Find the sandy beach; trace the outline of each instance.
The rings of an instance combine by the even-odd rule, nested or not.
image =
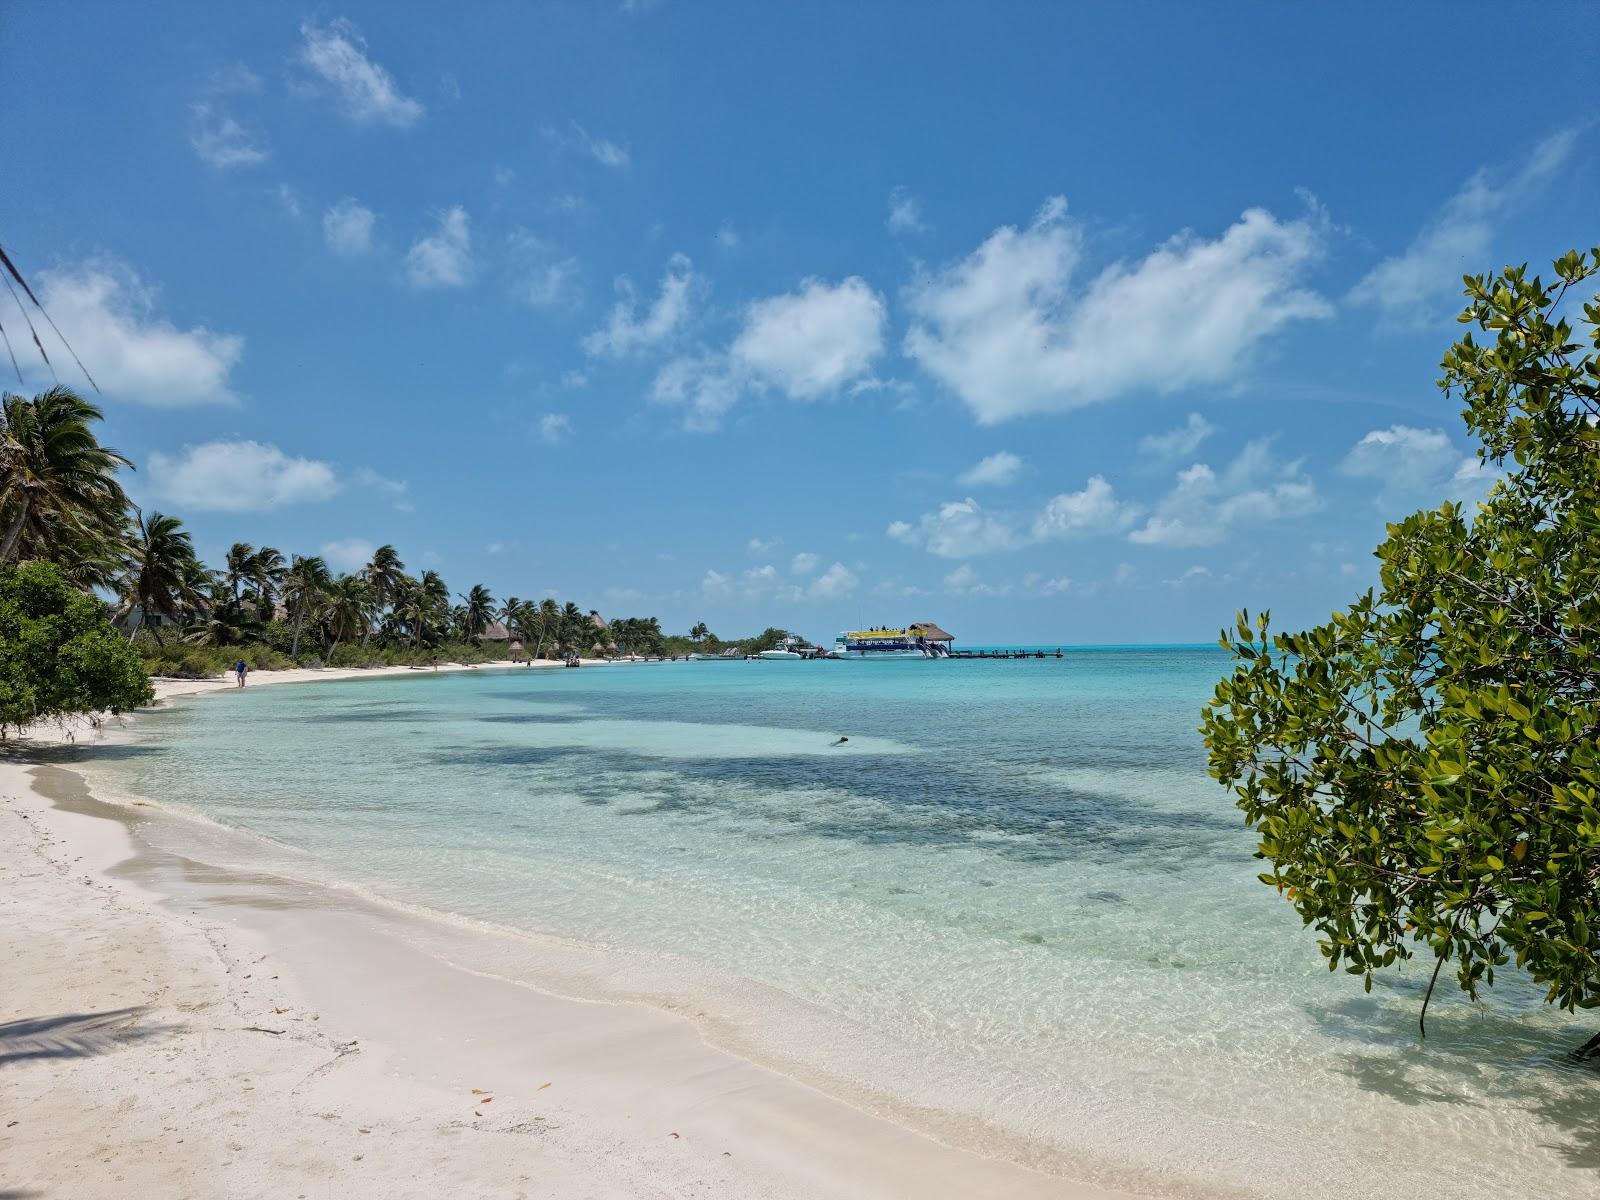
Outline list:
[[[79,775],[56,764],[45,740],[11,745],[0,765],[0,948],[7,970],[1,1011],[0,1194],[6,1197],[230,1196],[829,1197],[1102,1197],[1121,1195],[945,1145],[708,1043],[692,1018],[642,1004],[584,1002],[467,970],[419,947],[408,916],[336,891],[168,855],[140,842],[133,819],[182,819],[96,799]],[[377,671],[260,672],[251,685],[377,675]],[[159,682],[162,700],[230,687],[220,680]]]

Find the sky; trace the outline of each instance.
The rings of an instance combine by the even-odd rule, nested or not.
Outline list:
[[[498,596],[545,597],[737,637],[774,624],[825,641],[843,629],[932,619],[968,644],[1210,641],[1242,606],[1297,627],[1320,620],[1372,584],[1385,522],[1450,499],[1469,502],[1492,482],[1436,378],[1459,324],[1461,274],[1549,260],[1600,239],[1594,6],[1462,7],[646,3],[478,4],[451,11],[393,4],[59,4],[16,0],[0,16],[7,187],[0,194],[0,236],[101,388],[104,439],[137,464],[126,484],[139,506],[180,515],[214,565],[235,540],[316,554],[349,571],[383,542],[461,591],[482,581]],[[1,316],[29,392],[51,384],[9,297],[0,295]],[[88,387],[59,347],[50,356],[63,383]]]

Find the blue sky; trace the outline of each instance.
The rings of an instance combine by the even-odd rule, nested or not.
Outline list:
[[[1241,605],[1310,623],[1366,586],[1385,519],[1484,489],[1453,404],[1434,388],[1462,274],[1594,244],[1600,196],[1592,73],[1559,62],[1595,42],[1592,6],[1523,8],[1515,21],[1431,6],[1362,12],[1305,6],[745,5],[660,3],[482,6],[446,17],[399,5],[12,5],[0,29],[9,170],[0,233],[103,388],[107,439],[139,464],[129,488],[141,504],[182,515],[213,562],[234,539],[326,556],[345,569],[382,541],[461,589],[482,580],[500,597],[558,595],[614,615],[656,614],[674,631],[702,619],[727,636],[775,624],[827,639],[839,628],[933,618],[967,641],[1206,641]],[[31,358],[27,387],[50,382]]]

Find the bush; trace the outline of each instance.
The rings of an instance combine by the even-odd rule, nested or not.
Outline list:
[[[136,650],[112,627],[102,602],[72,586],[53,563],[35,562],[16,567],[0,566],[0,735],[8,724],[20,728],[32,721],[81,713],[120,712],[149,703],[154,695]]]

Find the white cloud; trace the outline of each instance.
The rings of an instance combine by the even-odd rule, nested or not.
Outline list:
[[[1082,233],[1067,217],[1064,200],[1050,200],[1027,228],[1000,227],[970,256],[914,283],[906,293],[913,320],[904,351],[958,396],[984,425],[1031,413],[1066,411],[1136,390],[1164,392],[1228,381],[1241,373],[1262,341],[1293,320],[1328,317],[1333,310],[1321,297],[1299,285],[1323,246],[1323,228],[1314,216],[1282,222],[1263,209],[1251,209],[1213,241],[1182,232],[1134,264],[1116,263],[1102,271],[1075,294],[1069,289],[1081,256]]]
[[[832,393],[865,374],[882,350],[886,310],[880,297],[859,277],[851,277],[834,286],[814,278],[805,280],[797,291],[756,301],[746,310],[743,327],[729,351],[732,362],[763,381],[773,383],[793,399],[812,399]]]
[[[793,557],[790,567],[791,574],[798,575],[808,575],[817,570],[821,561],[818,555],[808,552],[800,552]]]
[[[1313,481],[1302,472],[1299,461],[1281,462],[1272,456],[1270,439],[1262,439],[1249,443],[1220,475],[1203,462],[1182,470],[1172,491],[1158,503],[1147,521],[1129,534],[1129,540],[1141,544],[1175,547],[1209,546],[1223,541],[1236,525],[1262,524],[1308,514],[1322,507]]]
[[[1404,476],[1435,475],[1454,465],[1459,455],[1444,432],[1436,429],[1421,429],[1398,425],[1386,429],[1370,431],[1361,438],[1343,460],[1340,470],[1347,475],[1385,480]]]
[[[721,251],[731,252],[739,248],[742,241],[741,236],[731,220],[724,220],[712,240]]]
[[[559,255],[556,250],[541,238],[519,229],[509,236],[507,244],[508,269],[512,296],[531,307],[546,308],[565,303],[575,303],[578,298],[579,263],[575,257]]]
[[[1058,494],[1049,501],[1034,519],[1031,530],[1033,541],[1060,540],[1110,533],[1125,528],[1138,516],[1136,508],[1116,500],[1112,486],[1102,477],[1097,475],[1089,479],[1081,491]]]
[[[898,520],[887,528],[888,536],[907,545],[919,546],[940,557],[965,558],[1015,549],[1024,543],[1010,519],[984,512],[976,500],[969,498],[943,504],[936,513],[924,514],[915,526]]]
[[[288,216],[296,220],[300,219],[303,214],[303,208],[304,202],[301,193],[291,185],[285,182],[279,182],[272,190],[273,195]]]
[[[858,577],[841,563],[835,562],[811,583],[807,590],[808,597],[819,599],[828,599],[841,597],[847,595],[856,589],[859,583]]]
[[[1137,507],[1117,500],[1112,487],[1102,476],[1093,476],[1080,491],[1056,494],[1034,515],[984,511],[975,499],[947,502],[935,512],[922,515],[915,525],[901,520],[892,523],[885,531],[890,538],[946,558],[968,558],[1014,550],[1035,543],[1117,533],[1131,525],[1139,515]]]
[[[1148,435],[1139,441],[1138,449],[1141,454],[1163,461],[1181,460],[1187,458],[1196,452],[1201,444],[1215,432],[1215,427],[1199,413],[1190,413],[1184,424],[1159,434]]]
[[[238,335],[216,333],[200,325],[183,331],[156,313],[156,294],[131,269],[106,259],[64,270],[41,272],[41,301],[101,387],[111,398],[159,407],[178,407],[236,401],[228,376],[243,355],[244,339]]]
[[[499,555],[505,550],[505,543],[499,540],[486,544],[485,552],[490,555]]]
[[[1383,509],[1405,504],[1438,504],[1447,499],[1470,505],[1482,500],[1504,473],[1473,455],[1462,455],[1442,430],[1416,428],[1399,425],[1368,432],[1354,445],[1340,465],[1341,473],[1356,478],[1378,481],[1372,502]]]
[[[753,537],[748,540],[746,548],[751,554],[767,554],[782,544],[782,539],[779,535],[769,538]]]
[[[203,162],[218,170],[259,165],[270,156],[267,148],[237,121],[208,102],[200,102],[191,107],[191,145]]]
[[[703,285],[687,256],[676,254],[670,259],[656,298],[642,314],[639,309],[639,301],[632,283],[626,276],[615,280],[619,297],[603,328],[595,330],[583,339],[583,347],[589,355],[620,357],[661,346],[683,327],[691,313],[695,296]]]
[[[288,456],[274,445],[245,440],[211,442],[186,446],[176,455],[153,452],[148,463],[152,488],[157,497],[186,509],[237,512],[269,510],[285,505],[321,501],[330,498],[341,488],[332,467],[323,461]]]
[[[415,287],[421,289],[465,286],[469,281],[473,270],[470,219],[465,209],[458,204],[440,214],[436,231],[415,241],[407,253],[405,267],[407,279]]]
[[[848,386],[853,391],[873,382],[866,376],[874,359],[882,352],[886,310],[880,297],[857,276],[835,285],[807,278],[798,290],[753,302],[745,311],[740,332],[727,351],[681,356],[664,365],[652,383],[651,400],[684,409],[684,426],[693,432],[719,429],[724,416],[746,392],[771,387],[798,401],[835,395]],[[654,317],[670,295],[664,281],[662,295],[644,323],[635,320],[633,301],[619,302],[606,330],[590,335],[584,346],[592,352],[634,344],[636,329],[668,324]]]
[[[358,485],[393,496],[403,495],[408,489],[408,484],[403,481],[389,478],[370,468],[362,467],[355,474],[355,481]]]
[[[1023,460],[1015,454],[1005,451],[1000,451],[984,458],[958,477],[958,483],[969,486],[1005,486],[1015,481],[1023,466]]]
[[[1012,590],[1010,585],[993,585],[986,583],[970,565],[963,565],[945,576],[942,582],[946,591],[952,594],[997,597],[1008,595]]]
[[[885,225],[892,234],[926,232],[929,228],[923,221],[919,202],[903,188],[897,187],[890,194],[888,201],[888,213]]]
[[[344,538],[323,544],[321,548],[321,556],[335,568],[347,572],[355,572],[370,562],[376,549],[374,543],[358,538]]]
[[[732,594],[732,586],[728,577],[712,569],[708,569],[702,579],[700,590],[702,597],[708,600],[715,601],[729,599]]]
[[[1565,130],[1543,139],[1520,167],[1510,174],[1481,167],[1424,227],[1402,253],[1379,262],[1349,293],[1349,302],[1374,306],[1384,320],[1420,325],[1445,317],[1452,307],[1461,308],[1461,277],[1494,269],[1490,258],[1496,222],[1525,198],[1554,177],[1570,157],[1576,142],[1576,131]]]
[[[548,413],[541,417],[538,424],[538,432],[541,439],[551,445],[559,445],[570,439],[573,434],[573,427],[569,417],[564,414]]]
[[[388,71],[368,57],[365,39],[350,21],[337,20],[324,27],[307,24],[301,26],[302,42],[298,55],[298,61],[333,92],[346,116],[357,124],[383,124],[403,128],[413,124],[424,114],[423,105],[400,91]]]
[[[615,169],[625,168],[629,165],[631,156],[627,146],[609,139],[593,136],[581,126],[574,123],[580,146],[596,161],[604,166]]]
[[[351,198],[345,198],[327,210],[323,218],[324,239],[329,249],[343,257],[357,257],[372,252],[375,221],[375,213]]]

